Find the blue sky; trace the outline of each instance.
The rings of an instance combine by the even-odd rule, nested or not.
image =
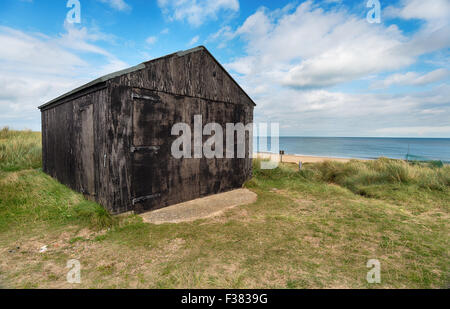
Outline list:
[[[256,102],[255,122],[279,122],[281,135],[300,136],[373,136],[450,137],[450,0],[415,0],[381,1],[381,23],[369,23],[366,17],[370,9],[366,7],[367,0],[278,1],[268,0],[253,1],[245,0],[81,0],[81,23],[70,23],[65,19],[69,9],[66,0],[2,0],[0,6],[0,125],[18,129],[40,130],[40,114],[36,107],[53,98],[95,78],[166,54],[204,44],[235,78]]]

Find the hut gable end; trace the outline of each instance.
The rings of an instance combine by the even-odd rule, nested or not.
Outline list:
[[[146,68],[143,70],[132,72],[128,74],[116,77],[112,82],[118,85],[127,85],[131,87],[158,91],[170,94],[185,96],[210,100],[219,102],[247,104],[255,106],[255,104],[252,100],[231,76],[209,52],[205,47],[198,47],[191,50],[176,53],[144,63]]]
[[[247,104],[257,106],[254,102],[232,77],[205,47],[200,46],[189,50],[175,53],[140,64],[136,66],[106,75],[95,80],[61,96],[39,107],[41,110],[50,108],[54,106],[62,104],[75,98],[90,92],[92,90],[97,90],[105,85],[118,86],[125,86],[163,92],[171,94],[211,100],[219,102],[238,104]]]

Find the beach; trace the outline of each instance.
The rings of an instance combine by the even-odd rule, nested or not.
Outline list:
[[[272,140],[265,148],[258,143],[258,139],[254,139],[254,153],[278,153],[277,149],[282,150],[287,154],[304,157],[305,162],[314,162],[326,160],[337,160],[334,158],[342,158],[347,161],[349,158],[362,159],[376,159],[381,157],[404,160],[427,161],[440,161],[450,163],[450,139],[440,138],[373,138],[351,137],[280,137],[273,141],[277,146],[272,150]]]
[[[277,154],[265,153],[258,153],[254,154],[254,158],[265,159],[270,159],[283,162],[284,163],[293,163],[298,164],[299,162],[306,163],[316,163],[328,161],[348,162],[352,159],[346,158],[323,157],[321,156],[308,156],[300,155],[286,154],[281,156]],[[363,159],[356,159],[359,160],[365,160]]]

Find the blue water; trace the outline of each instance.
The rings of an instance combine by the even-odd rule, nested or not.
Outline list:
[[[347,158],[376,159],[374,158],[384,157],[396,159],[405,159],[408,152],[410,156],[409,159],[426,160],[440,160],[450,164],[450,138],[358,138],[336,137],[279,137],[280,150],[284,150],[286,154]],[[270,138],[268,138],[268,149],[262,149],[257,142],[255,137],[254,145],[254,149],[260,152],[276,152],[270,149]]]

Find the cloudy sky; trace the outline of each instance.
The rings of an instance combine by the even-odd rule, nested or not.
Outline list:
[[[230,72],[256,102],[255,122],[279,122],[282,136],[369,136],[450,137],[450,0],[381,0],[381,23],[369,23],[366,17],[371,8],[367,8],[367,0],[252,1],[246,0],[81,0],[81,24],[67,23],[67,0],[1,0],[0,5],[0,127],[40,130],[40,114],[36,107],[51,99],[102,75],[170,53],[204,44]]]

